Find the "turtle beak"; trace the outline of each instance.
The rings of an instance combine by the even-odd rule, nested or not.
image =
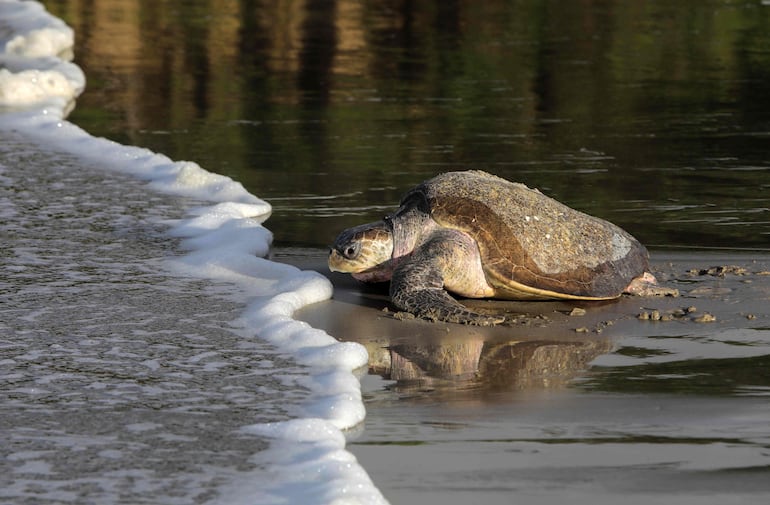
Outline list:
[[[328,260],[328,266],[330,271],[335,272],[342,272],[346,271],[341,268],[341,264],[344,264],[345,259],[336,248],[330,248]]]

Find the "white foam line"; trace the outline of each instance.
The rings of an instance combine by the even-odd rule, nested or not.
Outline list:
[[[182,274],[232,283],[235,296],[250,301],[236,324],[244,338],[261,337],[309,369],[309,375],[298,379],[298,386],[311,390],[311,401],[302,407],[301,417],[290,421],[244,427],[243,431],[275,440],[270,449],[255,456],[265,471],[245,485],[227,491],[229,503],[357,503],[376,504],[387,503],[353,455],[345,450],[344,430],[360,424],[365,416],[359,383],[352,371],[367,364],[367,352],[359,343],[340,343],[325,332],[293,319],[293,313],[304,306],[330,298],[333,288],[325,276],[265,260],[273,235],[261,225],[271,212],[270,205],[248,192],[241,184],[229,178],[206,171],[194,162],[176,161],[142,148],[124,145],[102,138],[96,138],[64,119],[85,86],[85,79],[78,66],[63,60],[72,53],[73,31],[34,1],[0,0],[0,65],[0,120],[0,128],[16,131],[58,152],[70,153],[92,164],[147,180],[152,189],[169,194],[186,196],[215,203],[191,210],[190,217],[175,224],[169,233],[183,238],[187,254],[173,262],[172,267]]]

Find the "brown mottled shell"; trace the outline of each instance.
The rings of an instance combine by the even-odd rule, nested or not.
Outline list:
[[[517,299],[528,298],[558,298],[603,299],[618,297],[633,278],[648,270],[648,253],[644,246],[622,229],[606,221],[572,209],[522,184],[510,182],[482,171],[467,171],[446,173],[424,182],[409,192],[402,201],[401,208],[415,206],[428,212],[440,226],[462,231],[473,237],[478,245],[487,281],[495,288],[497,297]]]

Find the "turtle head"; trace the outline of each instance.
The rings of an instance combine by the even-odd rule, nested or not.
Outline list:
[[[337,238],[330,250],[328,264],[331,271],[350,273],[357,279],[369,282],[380,282],[389,280],[392,273],[393,235],[389,220],[385,220],[358,226],[344,230]]]

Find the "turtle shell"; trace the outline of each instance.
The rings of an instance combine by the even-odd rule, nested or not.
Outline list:
[[[606,221],[572,209],[522,184],[510,182],[482,171],[447,172],[424,182],[409,192],[402,201],[401,209],[414,206],[429,213],[433,220],[441,226],[466,232],[477,242],[487,280],[500,298],[527,299],[569,298],[576,299],[607,299],[619,296],[632,279],[648,270],[648,252],[632,235]]]

